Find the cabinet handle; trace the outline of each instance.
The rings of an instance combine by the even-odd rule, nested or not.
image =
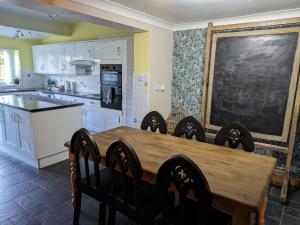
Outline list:
[[[122,54],[121,53],[121,47],[118,47],[118,55]]]

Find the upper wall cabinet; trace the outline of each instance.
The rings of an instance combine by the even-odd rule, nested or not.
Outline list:
[[[39,45],[33,46],[33,54],[34,72],[40,74],[51,74],[70,75],[75,74],[75,66],[70,64],[71,61],[75,59],[82,59],[95,61],[95,63],[92,67],[92,74],[99,74],[99,71],[101,60],[122,60],[122,47],[123,43],[122,38],[104,38],[98,41],[73,42],[57,44]]]
[[[122,42],[121,40],[117,40],[106,38],[104,39],[103,39],[94,43],[94,49],[95,57],[96,59],[105,60],[121,60],[122,58]]]
[[[91,42],[79,42],[75,43],[75,49],[76,55],[74,55],[78,58],[87,59],[93,60],[94,58],[94,54],[93,43]]]
[[[63,44],[59,44],[51,45],[52,49],[53,67],[53,72],[57,74],[67,74],[65,75],[73,74],[75,73],[75,69],[74,66],[71,66],[70,63],[73,59],[75,55],[75,51],[74,44],[72,43],[67,43]]]
[[[34,70],[36,73],[49,74],[54,73],[52,64],[53,63],[52,52],[52,48],[48,46],[44,45],[39,45],[41,46],[33,46],[33,58]]]

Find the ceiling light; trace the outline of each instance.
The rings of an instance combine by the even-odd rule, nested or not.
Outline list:
[[[51,22],[55,21],[54,20],[57,16],[57,14],[52,13],[51,12],[48,16],[49,21]]]

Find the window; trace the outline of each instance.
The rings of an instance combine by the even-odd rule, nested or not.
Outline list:
[[[0,84],[12,84],[14,78],[20,78],[21,73],[20,64],[20,60],[19,51],[15,50],[8,50],[0,49]]]

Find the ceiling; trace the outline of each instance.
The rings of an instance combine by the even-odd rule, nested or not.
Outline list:
[[[42,39],[46,38],[51,35],[47,33],[34,31],[22,29],[14,28],[0,25],[0,36],[3,36],[13,38],[15,34],[16,36],[17,30],[20,30],[22,32],[19,34],[20,38],[18,39],[29,39],[33,40],[38,39]],[[25,36],[21,37],[21,33]]]
[[[228,18],[263,13],[282,10],[300,8],[300,0],[109,0],[104,0],[107,2],[112,2],[141,12],[168,22],[170,23],[177,24],[205,21]]]
[[[49,12],[45,11],[36,10],[28,8],[23,7],[9,2],[1,2],[0,7],[0,13],[2,12],[9,13],[26,16],[30,17],[34,17],[36,19],[44,21],[48,21],[49,19]],[[74,24],[72,23],[78,22],[78,18],[69,14],[62,14],[64,13],[60,14],[55,17],[55,21],[58,22],[66,24]]]

